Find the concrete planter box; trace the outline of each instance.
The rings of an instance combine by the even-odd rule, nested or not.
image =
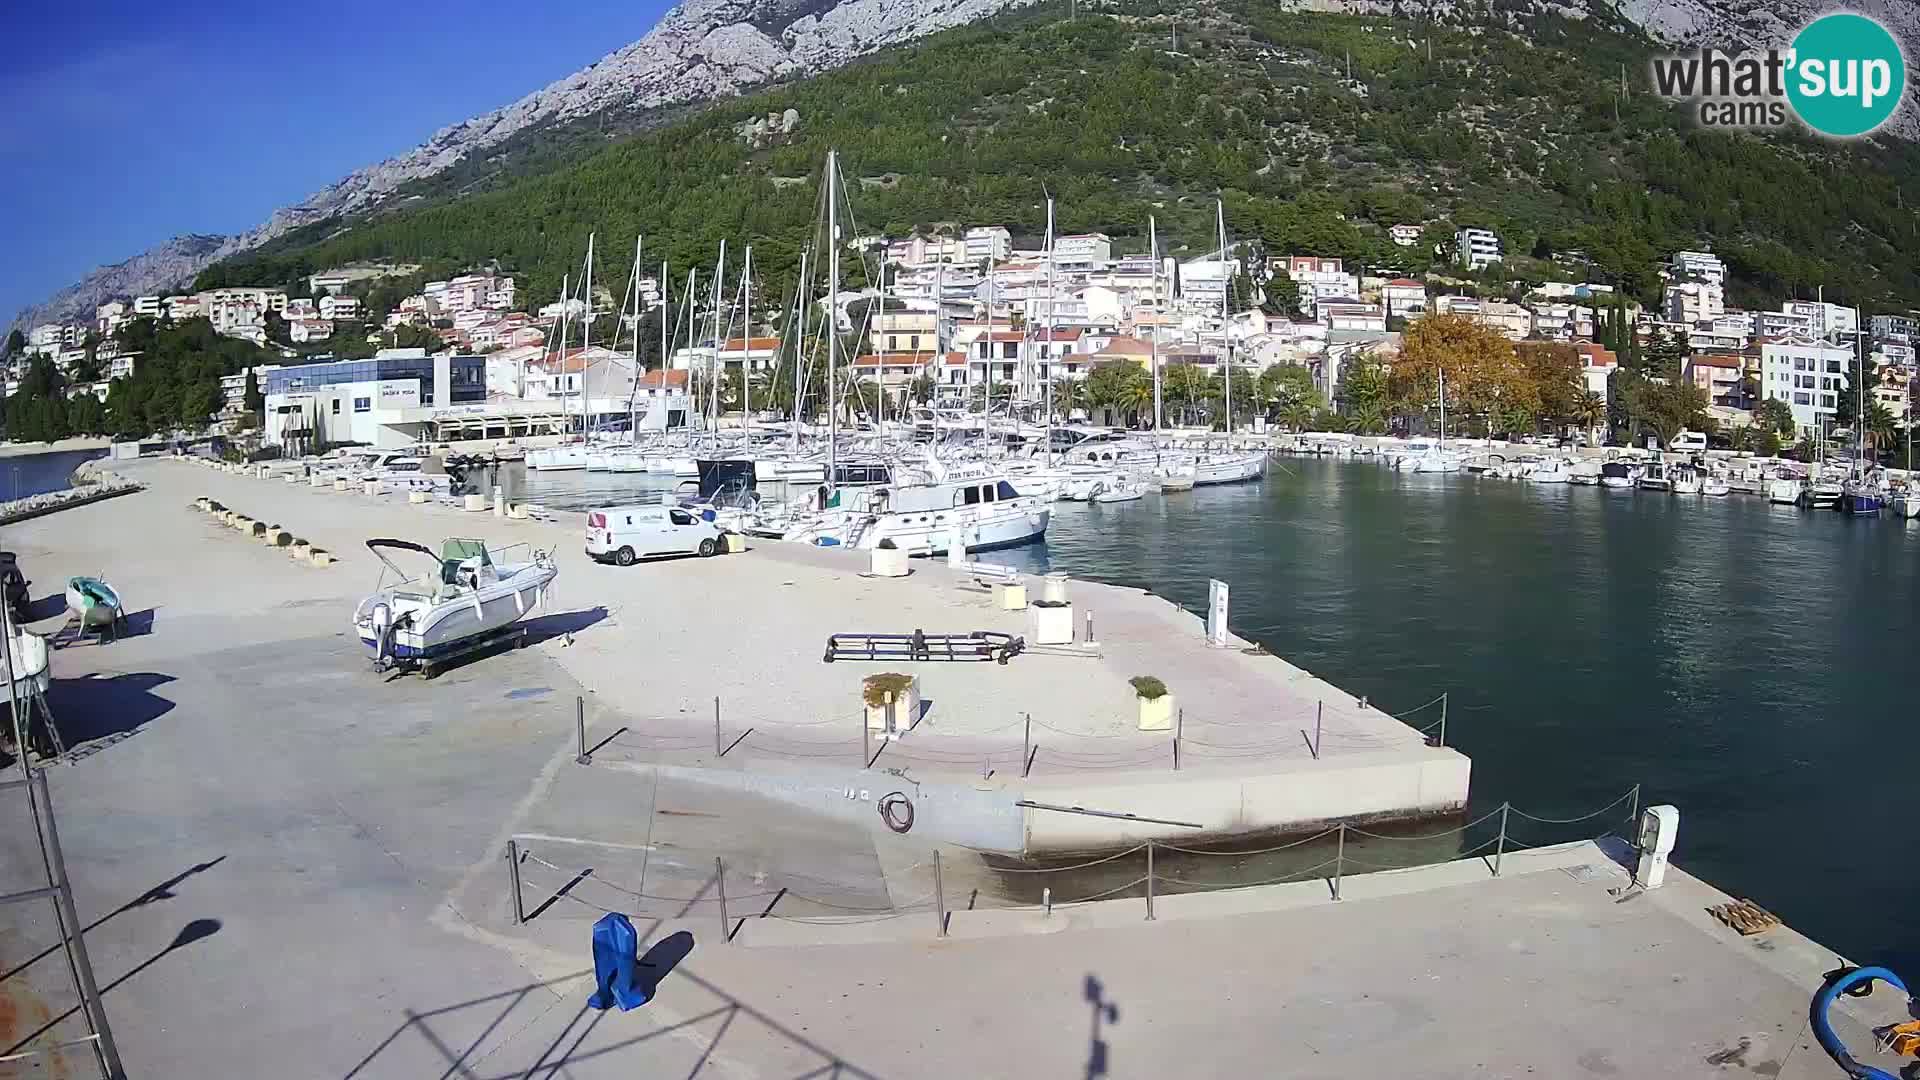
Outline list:
[[[1065,603],[1069,601],[1068,588],[1069,578],[1065,573],[1055,572],[1044,576],[1042,590],[1042,600],[1051,603]]]
[[[256,522],[248,516],[234,514],[229,523],[237,531],[248,532]]]
[[[1018,582],[1000,582],[993,586],[995,605],[998,609],[1008,611],[1020,611],[1028,608],[1026,584]]]
[[[871,550],[870,572],[874,577],[891,578],[907,577],[909,573],[907,552],[903,548],[893,547],[882,547]]]
[[[912,676],[903,688],[895,692],[891,707],[894,727],[888,727],[889,706],[885,703],[874,705],[868,703],[868,691],[877,679],[897,683],[902,676],[898,673],[881,673],[862,680],[862,700],[867,728],[871,731],[888,733],[890,738],[903,734],[918,720],[921,699],[919,678]]]
[[[1074,640],[1074,613],[1071,603],[1043,600],[1033,604],[1030,609],[1032,614],[1032,643],[1039,645],[1071,645]]]
[[[411,504],[423,504],[429,501],[429,496],[427,492],[415,490],[408,493],[408,502]]]
[[[743,534],[735,533],[727,533],[725,537],[725,551],[729,553],[740,553],[746,550],[746,539]]]
[[[311,543],[303,539],[295,538],[289,546],[292,557],[299,560],[305,560],[309,558],[311,550]]]
[[[313,566],[323,567],[331,565],[337,560],[330,552],[319,548],[311,548],[309,552],[309,560]]]
[[[266,523],[256,521],[251,523],[247,530],[250,536],[257,538],[263,538],[269,533],[269,528]]]
[[[522,504],[511,504],[509,508],[509,518],[516,520],[528,520],[528,513],[526,507]]]
[[[325,477],[320,474],[316,473],[309,476],[308,480],[310,486],[317,489],[325,486],[327,482]]]
[[[293,538],[290,533],[282,529],[269,529],[264,537],[264,541],[267,545],[275,547],[286,547],[291,545]]]
[[[489,499],[484,495],[476,493],[464,496],[463,509],[467,512],[485,512],[490,509]]]
[[[333,482],[333,489],[337,492],[344,492],[349,490],[348,481],[343,478],[336,478]]]
[[[285,482],[291,485],[297,485],[303,478],[300,474],[290,472],[284,475]]]
[[[1170,693],[1156,699],[1136,698],[1139,708],[1139,731],[1167,731],[1173,728],[1174,702],[1174,695]]]
[[[383,492],[383,484],[379,481],[375,480],[363,481],[363,494],[370,496],[380,496]]]

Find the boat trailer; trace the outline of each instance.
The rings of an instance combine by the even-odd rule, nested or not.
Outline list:
[[[429,655],[404,657],[391,654],[383,649],[377,652],[372,668],[377,674],[393,670],[397,675],[416,670],[425,680],[431,680],[455,662],[480,652],[495,649],[516,649],[525,646],[528,631],[524,625],[514,624],[461,641],[443,651],[436,651]]]
[[[975,631],[959,634],[929,634],[917,629],[909,634],[846,633],[829,635],[823,661],[830,663],[838,659],[862,660],[951,661],[993,661],[1003,665],[1026,649],[1024,638],[1010,634],[988,631]]]

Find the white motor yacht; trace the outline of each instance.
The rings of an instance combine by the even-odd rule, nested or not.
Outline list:
[[[1679,466],[1669,470],[1670,490],[1677,495],[1701,494],[1704,486],[1704,478],[1698,470],[1690,466]]]
[[[531,449],[526,452],[524,462],[527,469],[542,471],[574,471],[588,468],[590,451],[584,443],[572,443],[559,446]]]
[[[1610,461],[1602,464],[1599,482],[1601,486],[1612,489],[1630,489],[1635,486],[1638,474],[1637,468],[1625,462]]]
[[[884,540],[912,555],[940,555],[957,541],[970,552],[1022,545],[1043,538],[1051,516],[1050,501],[1020,492],[1004,472],[986,464],[934,470],[941,478],[896,483],[880,487],[837,490],[829,506],[808,522],[793,527],[782,538],[819,545],[874,549]]]
[[[1768,477],[1765,483],[1765,495],[1770,503],[1780,505],[1794,505],[1798,503],[1801,493],[1802,481],[1790,473],[1782,471]]]
[[[1563,459],[1549,459],[1536,464],[1525,474],[1525,479],[1532,483],[1541,484],[1566,484],[1571,482],[1573,474],[1570,464]]]
[[[1702,481],[1701,494],[1708,497],[1725,497],[1729,495],[1732,489],[1730,481],[1725,477],[1715,474],[1708,474]]]
[[[1643,490],[1673,492],[1673,481],[1666,466],[1659,462],[1650,462],[1643,470],[1637,481],[1637,486]]]
[[[377,668],[399,660],[432,660],[508,627],[538,607],[557,571],[549,553],[527,548],[525,561],[497,562],[482,540],[448,539],[438,554],[423,545],[394,539],[373,539],[366,544],[385,566],[377,591],[361,602],[352,621],[359,637],[374,653]],[[394,557],[410,557],[422,567],[416,574],[395,563]]]

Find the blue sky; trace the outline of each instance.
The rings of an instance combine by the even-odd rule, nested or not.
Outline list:
[[[18,311],[101,264],[117,262],[175,234],[239,232],[349,172],[414,146],[438,128],[510,102],[644,35],[670,2],[534,4],[471,0],[456,4],[357,0],[267,5],[226,0],[173,6],[114,0],[11,0],[0,10],[0,168],[0,327]]]

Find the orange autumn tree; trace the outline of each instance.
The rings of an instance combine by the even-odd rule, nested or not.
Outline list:
[[[1440,373],[1444,372],[1448,429],[1484,433],[1496,427],[1522,425],[1529,429],[1540,408],[1539,389],[1520,362],[1512,343],[1500,332],[1468,316],[1448,313],[1425,315],[1406,328],[1401,352],[1392,364],[1390,386],[1397,413],[1410,417],[1425,417],[1439,405]]]

